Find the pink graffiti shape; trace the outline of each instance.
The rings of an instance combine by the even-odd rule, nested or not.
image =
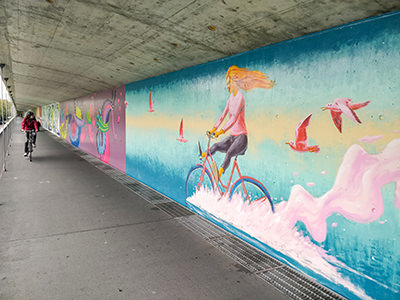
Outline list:
[[[306,129],[309,125],[312,114],[309,114],[304,120],[300,121],[296,128],[295,133],[295,142],[289,141],[291,142],[285,143],[288,144],[294,151],[301,152],[313,152],[318,153],[320,150],[318,146],[319,145],[313,146],[308,146],[307,143],[307,136]]]
[[[90,140],[91,144],[94,144],[95,135],[94,131],[95,123],[93,119],[94,119],[93,102],[92,100],[92,102],[89,106],[89,112],[90,116],[92,119],[92,123],[88,125],[88,133]]]
[[[335,222],[334,221],[331,225],[331,227],[337,227],[339,225]]]
[[[183,119],[181,119],[179,130],[179,133],[180,137],[176,139],[179,141],[185,143],[189,141],[185,139],[184,140],[183,133]]]
[[[100,157],[101,160],[107,163],[109,163],[110,155],[110,135],[108,130],[106,133],[105,131],[105,148],[104,152]]]
[[[326,175],[327,172],[326,171],[322,171],[321,174],[322,175]]]
[[[89,136],[91,144],[94,144],[94,134],[93,129],[91,125],[89,125],[88,128]]]
[[[86,136],[85,127],[83,127],[81,132],[80,141],[82,144],[85,140]]]
[[[352,104],[351,102],[352,100],[348,98],[336,98],[333,102],[328,104],[321,109],[326,110],[330,110],[332,119],[339,132],[342,133],[342,119],[341,115],[342,113],[355,122],[361,124],[361,122],[357,115],[355,114],[354,110],[356,110],[366,106],[371,102],[367,101],[362,103],[358,103]]]
[[[308,182],[310,183],[305,184],[310,187],[315,186],[315,183],[313,182]]]
[[[360,142],[368,143],[372,143],[384,137],[384,135],[379,135],[375,136],[365,136],[359,139]]]

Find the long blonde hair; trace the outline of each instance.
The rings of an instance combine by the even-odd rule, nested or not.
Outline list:
[[[252,89],[257,88],[269,89],[276,85],[276,83],[268,78],[270,78],[263,73],[258,71],[252,71],[246,68],[240,68],[234,65],[228,69],[226,75],[226,79],[231,79],[229,80],[234,81],[237,86],[244,91],[248,91]]]

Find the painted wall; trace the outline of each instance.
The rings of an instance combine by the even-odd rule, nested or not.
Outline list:
[[[400,13],[394,13],[262,48],[228,58],[127,85],[126,90],[127,112],[126,127],[126,173],[212,220],[261,249],[304,272],[350,299],[400,299],[400,210],[400,83]],[[186,200],[185,184],[188,171],[199,162],[198,140],[204,150],[207,144],[205,131],[211,129],[225,108],[229,95],[226,79],[226,72],[232,65],[263,73],[277,85],[267,88],[257,87],[246,92],[250,86],[245,84],[239,89],[244,98],[245,122],[248,133],[248,145],[246,153],[238,158],[240,171],[262,183],[270,192],[275,209],[274,214],[268,201],[258,201],[249,205],[239,193],[230,199],[204,189]],[[66,115],[76,116],[72,102],[63,108]],[[221,178],[224,184],[228,181],[233,161]],[[214,157],[219,167],[226,154],[216,153]],[[230,136],[229,130],[221,138]]]
[[[36,117],[38,118],[42,118],[42,107],[37,107],[36,110]]]
[[[126,156],[125,151],[125,85],[120,87],[76,99],[63,102],[60,105],[61,109],[60,116],[60,131],[61,137],[75,146],[120,170],[125,172],[125,160]]]
[[[59,118],[60,110],[60,104],[58,103],[54,103],[52,104],[46,105],[42,107],[41,113],[41,117],[40,118],[42,122],[42,126],[46,129],[54,133],[55,134],[60,135],[59,126],[60,122]]]

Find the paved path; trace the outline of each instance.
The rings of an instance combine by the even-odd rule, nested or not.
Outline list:
[[[38,147],[34,152],[32,164],[23,157],[24,135],[17,131],[20,125],[16,123],[8,164],[8,169],[0,180],[0,300],[33,300],[82,299],[86,300],[117,299],[270,299],[278,300],[289,298],[256,276],[243,271],[242,267],[200,237],[190,231],[168,215],[126,188],[66,148],[43,132],[38,135]]]

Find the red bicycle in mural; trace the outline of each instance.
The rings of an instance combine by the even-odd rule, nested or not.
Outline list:
[[[202,188],[219,193],[221,197],[228,196],[228,194],[230,199],[235,193],[239,193],[244,200],[250,203],[257,201],[268,201],[271,207],[272,212],[274,212],[274,205],[267,189],[261,182],[254,178],[242,175],[240,171],[236,155],[229,179],[227,184],[223,184],[221,180],[218,180],[218,171],[214,160],[210,152],[210,143],[213,138],[215,140],[214,133],[207,132],[208,141],[206,153],[205,157],[203,159],[201,148],[199,143],[200,160],[202,162],[192,167],[187,176],[185,188],[187,198],[191,196]],[[232,184],[232,179],[236,169],[239,178]]]

